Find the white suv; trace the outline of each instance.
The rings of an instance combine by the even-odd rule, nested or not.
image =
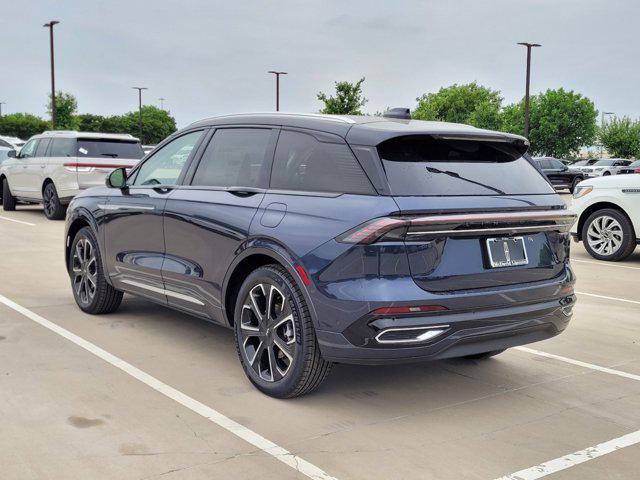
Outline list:
[[[50,219],[61,219],[65,217],[66,206],[74,196],[82,190],[93,186],[104,185],[105,178],[113,169],[122,167],[131,168],[145,155],[138,139],[128,134],[86,133],[74,131],[52,131],[33,136],[13,158],[5,160],[0,167],[0,187],[4,211],[15,210],[16,200],[28,203],[43,203],[45,215]]]

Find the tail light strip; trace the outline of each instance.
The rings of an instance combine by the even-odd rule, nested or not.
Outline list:
[[[346,243],[361,243],[368,244],[373,243],[392,231],[404,229],[403,235],[410,236],[460,236],[496,234],[515,234],[529,232],[553,231],[568,232],[577,218],[575,214],[567,210],[553,211],[494,212],[465,214],[450,214],[413,217],[388,217],[375,219],[361,225],[339,237],[338,241]]]

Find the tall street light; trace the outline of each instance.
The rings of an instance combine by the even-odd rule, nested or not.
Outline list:
[[[142,127],[143,129],[142,118],[142,91],[149,89],[146,87],[131,87],[134,89],[138,90],[139,110],[139,135],[141,143],[144,143],[143,138],[143,132]]]
[[[158,99],[160,102],[160,109],[163,110],[164,110],[164,101],[167,99],[165,98],[161,97]]]
[[[526,80],[525,103],[525,108],[524,131],[524,136],[528,138],[529,134],[529,108],[530,86],[530,77],[531,55],[531,49],[535,47],[540,47],[540,44],[523,42],[519,42],[518,45],[526,46],[527,50]]]
[[[615,113],[613,112],[604,112],[604,110],[601,114],[601,130],[604,126],[605,122],[605,116],[610,115],[615,115]],[[600,156],[603,156],[603,153],[604,151],[602,142],[600,142]]]
[[[268,71],[268,73],[274,74],[276,77],[276,111],[279,111],[279,107],[280,87],[280,75],[286,75],[287,73],[288,72],[280,71]]]
[[[2,116],[2,105],[6,104],[6,102],[2,101],[0,101],[0,119]]]
[[[50,39],[50,55],[51,77],[51,126],[52,130],[56,130],[56,109],[55,86],[54,56],[54,42],[53,27],[61,22],[53,20],[47,23],[42,26],[49,29]]]

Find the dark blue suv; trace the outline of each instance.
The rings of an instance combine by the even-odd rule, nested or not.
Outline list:
[[[376,117],[358,117],[303,114],[245,114],[223,116],[195,123],[168,138],[129,172],[115,169],[104,187],[85,191],[72,201],[66,218],[66,259],[76,302],[83,311],[97,314],[117,310],[124,291],[234,329],[239,358],[248,377],[261,391],[276,397],[293,397],[315,389],[327,375],[333,362],[375,364],[460,357],[485,358],[511,347],[552,337],[565,329],[572,314],[574,277],[569,266],[569,229],[575,218],[525,153],[529,144],[521,137],[462,125]]]

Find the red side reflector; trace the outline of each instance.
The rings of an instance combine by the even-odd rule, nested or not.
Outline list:
[[[369,313],[377,315],[409,314],[416,313],[435,312],[449,310],[445,307],[440,305],[423,305],[421,306],[408,306],[386,307],[379,308]]]
[[[310,285],[310,281],[306,273],[301,265],[297,265],[296,268],[297,271],[306,286]]]

